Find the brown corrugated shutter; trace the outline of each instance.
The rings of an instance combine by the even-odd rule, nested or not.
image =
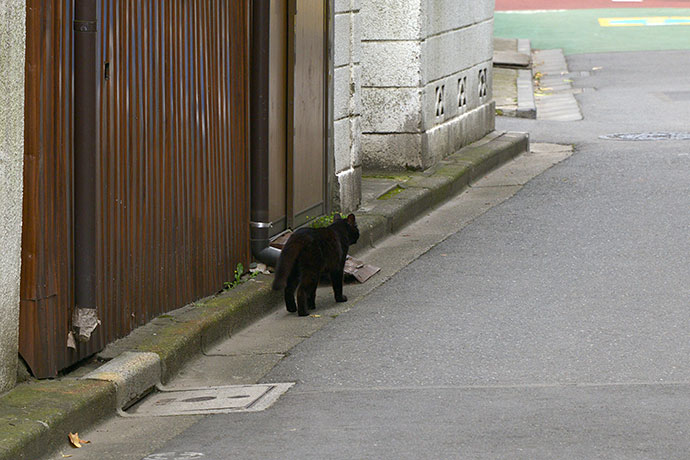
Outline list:
[[[66,348],[70,312],[73,299],[71,272],[71,177],[72,125],[71,2],[29,0],[27,4],[26,80],[25,95],[25,140],[20,329],[20,353],[37,376],[55,375],[58,369],[77,359],[78,354]]]
[[[248,3],[217,0],[142,0],[136,1],[100,0],[98,32],[100,76],[97,167],[97,307],[101,323],[88,343],[79,344],[78,354],[66,349],[66,338],[73,302],[71,291],[70,172],[71,145],[55,141],[63,150],[41,144],[36,159],[27,158],[27,198],[34,201],[53,180],[62,194],[44,193],[47,206],[26,205],[22,308],[22,354],[37,375],[47,377],[164,312],[218,291],[231,277],[238,262],[249,263],[247,36]],[[69,96],[70,52],[64,54],[62,67],[54,60],[40,60],[49,44],[46,40],[31,44],[36,48],[34,59],[26,58],[40,69],[27,77],[27,111],[38,105],[41,116],[27,124],[27,147],[31,138],[29,124],[39,139],[56,130],[49,107],[58,107],[69,139],[71,113]],[[69,45],[70,13],[65,6],[52,6],[33,13],[39,22],[29,24],[29,37],[44,24],[53,24],[59,31],[49,30]],[[40,102],[31,103],[43,78],[54,78],[66,86],[59,96],[51,92],[40,93]],[[40,232],[49,211],[58,211],[58,233],[50,235]],[[42,164],[54,153],[60,154],[60,168],[53,173]],[[37,273],[44,274],[58,285],[51,291],[43,289]],[[39,309],[30,306],[43,296],[56,304]],[[47,339],[44,334],[57,324],[62,325]],[[29,3],[67,5],[71,2],[56,1]],[[40,255],[29,261],[40,249],[56,256]],[[48,349],[55,351],[47,358],[43,355]]]

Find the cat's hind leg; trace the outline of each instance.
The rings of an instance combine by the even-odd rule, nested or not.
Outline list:
[[[314,276],[303,276],[300,282],[297,292],[297,308],[299,316],[308,316],[308,309],[312,309],[313,304],[315,309],[315,294],[318,283],[318,275]]]
[[[297,312],[297,305],[295,302],[295,291],[297,287],[299,280],[299,275],[297,270],[293,270],[289,276],[287,280],[286,286],[284,290],[284,296],[287,312]]]
[[[314,287],[314,288],[311,292],[308,298],[308,308],[313,311],[316,307],[315,303],[316,293],[316,287]],[[320,278],[320,277],[321,276],[317,277]]]
[[[334,293],[334,295],[336,302],[347,302],[347,297],[342,293],[343,289],[343,270],[335,270],[330,272],[330,276]]]

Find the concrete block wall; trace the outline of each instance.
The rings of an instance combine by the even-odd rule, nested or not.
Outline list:
[[[25,14],[26,6],[24,0],[0,0],[0,108],[0,190],[0,195],[3,201],[0,207],[0,295],[0,393],[9,390],[15,385],[17,372],[20,274],[21,258],[22,195],[23,188],[24,80],[25,46]]]
[[[361,90],[361,23],[360,0],[334,0],[334,69],[333,92],[334,124],[333,128],[334,142],[334,166],[337,183],[334,198],[335,206],[342,212],[354,211],[358,207],[361,197],[361,119],[362,107],[360,94]]]
[[[453,152],[493,131],[495,116],[491,93],[493,42],[493,0],[361,0],[361,38],[362,162],[365,168],[379,170],[426,169]]]

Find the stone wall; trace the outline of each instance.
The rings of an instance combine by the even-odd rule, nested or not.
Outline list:
[[[360,0],[335,0],[334,31],[334,57],[333,102],[334,164],[337,181],[335,202],[340,211],[347,212],[355,210],[360,203],[361,165],[361,66],[360,62],[361,52],[361,23]]]
[[[0,209],[0,299],[0,393],[13,387],[16,380],[17,369],[20,273],[23,173],[24,91],[25,37],[25,13],[26,5],[24,0],[0,0],[0,108],[0,190],[1,204]]]
[[[361,0],[361,46],[362,162],[365,168],[378,170],[413,169],[426,169],[463,146],[479,139],[494,129],[494,111],[491,92],[492,66],[493,0]]]

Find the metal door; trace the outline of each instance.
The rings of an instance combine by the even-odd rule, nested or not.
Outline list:
[[[326,169],[325,165],[326,113],[326,53],[327,45],[325,3],[321,0],[296,0],[296,5],[293,24],[293,78],[290,85],[291,91],[292,135],[288,140],[291,144],[288,149],[292,167],[292,182],[288,185],[291,196],[288,207],[293,220],[291,225],[298,226],[325,212],[325,189]]]
[[[327,188],[326,147],[327,130],[326,126],[328,58],[327,37],[327,3],[322,0],[272,0],[271,5],[269,67],[269,218],[272,223],[271,234],[276,234],[288,227],[295,228],[327,211],[326,192]]]

